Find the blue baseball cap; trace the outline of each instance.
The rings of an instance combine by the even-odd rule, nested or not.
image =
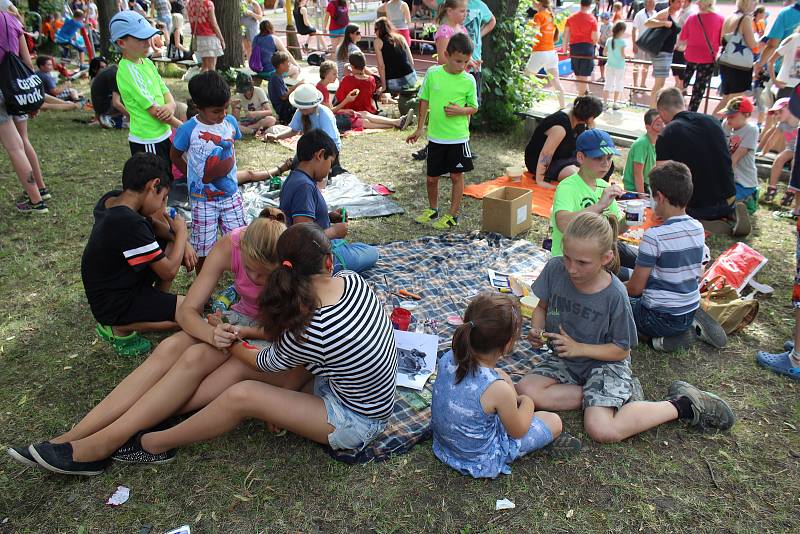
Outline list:
[[[576,151],[584,153],[587,157],[596,158],[606,155],[620,155],[620,153],[616,148],[612,139],[608,133],[599,129],[589,129],[580,134],[576,141]]]
[[[157,34],[164,33],[154,27],[140,14],[135,11],[129,10],[125,10],[117,13],[111,20],[109,24],[110,36],[113,43],[119,39],[130,36],[140,39],[148,39]]]

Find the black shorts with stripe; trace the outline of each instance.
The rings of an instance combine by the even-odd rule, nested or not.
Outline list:
[[[172,148],[171,140],[168,138],[156,143],[143,144],[129,141],[130,150],[132,156],[142,152],[155,154],[165,161],[172,177],[172,162],[170,156],[171,146]]]
[[[443,144],[429,141],[428,145],[427,164],[427,176],[436,177],[451,173],[463,173],[473,170],[472,156],[468,140],[462,143],[452,144]]]

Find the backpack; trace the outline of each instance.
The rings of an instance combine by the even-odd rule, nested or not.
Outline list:
[[[313,52],[308,55],[306,59],[307,63],[311,66],[320,66],[324,62],[325,58],[325,54],[321,52]]]
[[[6,54],[0,65],[0,89],[5,101],[5,107],[9,115],[19,116],[35,112],[41,107],[44,102],[43,82],[39,76],[14,53],[10,50],[5,50]],[[6,25],[6,33],[9,33],[7,14],[1,13]]]
[[[334,16],[332,17],[333,21],[337,26],[341,27],[345,27],[349,23],[349,19],[348,8],[347,2],[341,3],[337,0],[335,5]]]
[[[252,46],[250,57],[249,56],[248,65],[250,69],[256,73],[260,73],[264,70],[262,62],[261,53],[261,48],[257,45]]]

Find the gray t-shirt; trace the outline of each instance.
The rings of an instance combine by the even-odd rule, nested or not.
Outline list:
[[[581,343],[601,345],[611,343],[628,350],[638,343],[636,329],[626,289],[616,276],[611,275],[611,284],[595,294],[585,294],[577,290],[571,281],[565,268],[563,257],[555,257],[550,260],[532,286],[533,293],[547,305],[547,311],[544,331],[558,334],[561,328],[574,340]],[[565,358],[564,360],[572,372],[585,380],[590,370],[607,362],[586,358]]]
[[[733,130],[725,123],[723,127],[728,140],[731,156],[738,148],[743,147],[748,150],[746,154],[740,158],[734,168],[734,181],[741,186],[747,188],[754,188],[758,186],[758,181],[755,154],[758,144],[758,130],[756,126],[748,122],[739,129]]]

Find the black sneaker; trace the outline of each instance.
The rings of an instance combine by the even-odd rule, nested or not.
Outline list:
[[[709,344],[717,348],[724,348],[727,343],[727,335],[723,327],[706,312],[702,308],[698,308],[695,313],[693,324],[694,330],[699,338]]]
[[[39,189],[40,196],[42,200],[46,201],[52,199],[52,195],[49,191],[47,187]],[[26,190],[23,193],[23,200],[30,201],[30,198]]]
[[[151,453],[143,449],[141,442],[141,436],[146,432],[139,432],[115,452],[111,458],[116,461],[127,463],[138,463],[161,464],[172,462],[176,457],[176,449],[171,449],[161,453]]]
[[[653,338],[651,342],[654,349],[663,352],[674,352],[683,349],[687,349],[695,343],[697,338],[693,328],[689,328],[688,330],[676,336]]]
[[[542,449],[542,453],[552,457],[562,458],[574,455],[580,452],[582,445],[579,439],[567,432],[563,432],[549,444]]]
[[[35,204],[28,200],[16,204],[17,212],[28,214],[47,214],[49,210],[44,200],[41,201]]]
[[[19,447],[11,447],[7,449],[8,455],[18,462],[26,466],[30,466],[41,467],[31,455],[28,450],[28,447],[24,446]]]
[[[428,148],[427,145],[420,150],[411,154],[413,159],[418,161],[422,161],[427,159]]]
[[[72,459],[72,447],[71,443],[55,444],[48,442],[42,442],[42,443],[30,445],[28,451],[38,464],[46,469],[55,473],[68,475],[91,476],[102,474],[111,461],[107,459],[89,462],[77,462]]]
[[[705,430],[726,430],[732,427],[736,420],[733,411],[727,403],[715,394],[702,390],[684,381],[674,381],[669,388],[667,399],[674,399],[680,397],[687,397],[691,403],[693,415],[692,419],[683,419],[687,424]]]

